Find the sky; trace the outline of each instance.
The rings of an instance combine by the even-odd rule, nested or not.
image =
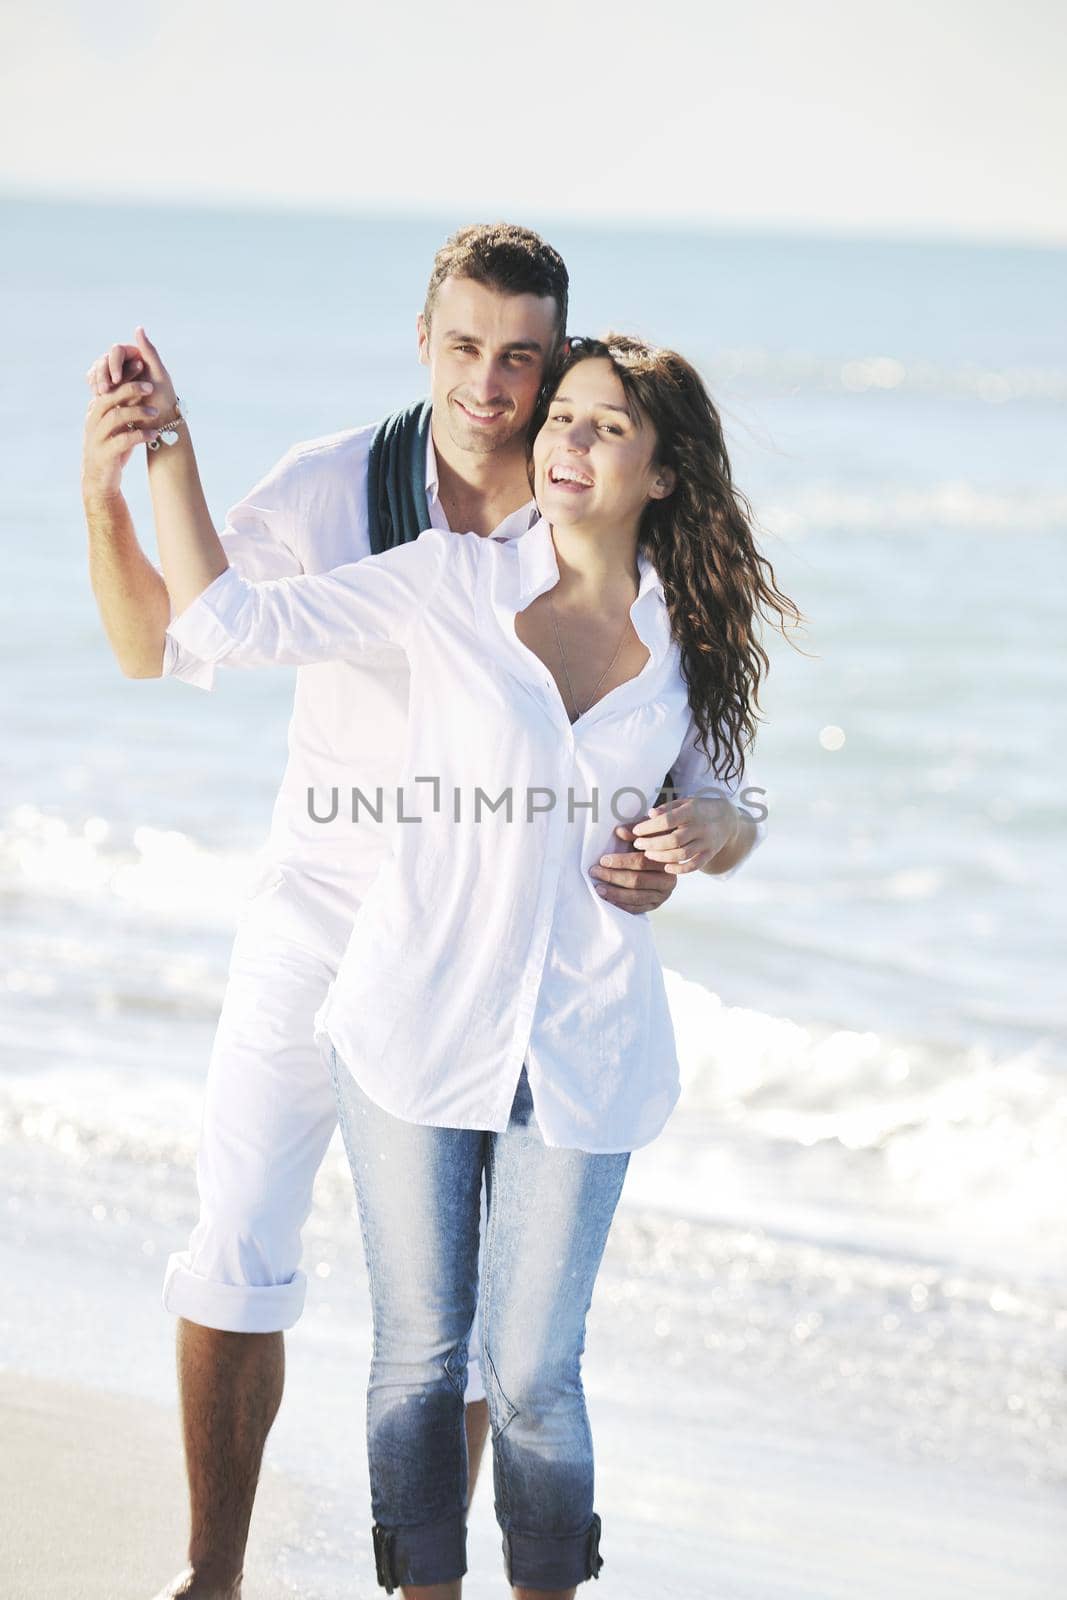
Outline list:
[[[140,7],[0,0],[0,191],[380,212],[592,218],[891,235],[936,235],[1067,244],[1067,28],[1062,0],[612,0],[542,0],[520,6],[504,0],[397,0],[368,6],[355,0],[194,0]]]

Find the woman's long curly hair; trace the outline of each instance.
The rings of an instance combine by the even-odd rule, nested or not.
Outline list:
[[[601,339],[568,339],[544,384],[528,433],[530,453],[564,375],[583,360],[606,359],[611,363],[628,397],[650,422],[656,434],[655,465],[672,468],[677,480],[669,497],[646,504],[639,530],[639,546],[651,559],[662,582],[673,634],[678,643],[700,746],[724,781],[742,775],[745,748],[754,743],[760,688],[770,661],[756,634],[757,615],[775,614],[778,628],[804,620],[796,605],[777,588],[772,564],[755,548],[752,507],[734,485],[719,413],[696,370],[675,351],[653,347],[631,336],[610,332]],[[720,767],[720,754],[730,758]]]

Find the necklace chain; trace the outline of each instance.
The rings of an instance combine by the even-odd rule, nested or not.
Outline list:
[[[614,654],[597,681],[589,701],[583,710],[579,710],[570,675],[566,656],[559,631],[551,593],[547,595],[556,640],[562,662],[567,685],[576,720],[591,708],[596,701],[599,689],[615,664],[617,660],[630,625],[630,618],[628,614]]]

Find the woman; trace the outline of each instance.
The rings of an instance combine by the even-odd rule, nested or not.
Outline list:
[[[386,1589],[450,1600],[465,1569],[465,1341],[475,1306],[481,1176],[485,1169],[489,1213],[482,1251],[481,1334],[493,1437],[496,1507],[514,1593],[567,1594],[601,1567],[589,1431],[580,1378],[585,1316],[631,1151],[657,1136],[678,1098],[677,1063],[663,982],[648,923],[599,899],[590,873],[618,822],[647,814],[667,772],[680,799],[637,824],[635,843],[671,871],[734,872],[762,836],[762,826],[735,805],[766,656],[752,634],[758,608],[799,619],[753,542],[746,504],[733,488],[719,417],[695,371],[677,354],[612,334],[604,341],[573,341],[545,395],[531,436],[532,485],[543,519],[514,542],[428,530],[416,542],[323,575],[252,585],[233,572],[206,515],[181,516],[160,526],[160,552],[176,618],[168,631],[199,658],[241,665],[313,662],[385,645],[403,648],[412,668],[408,762],[390,856],[366,897],[316,1030],[333,1077],[359,1204],[374,1311],[375,1349],[368,1395],[368,1433],[378,1578]]]

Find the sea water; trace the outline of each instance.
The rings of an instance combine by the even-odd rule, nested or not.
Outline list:
[[[771,833],[756,857],[730,882],[687,878],[654,922],[667,969],[683,1067],[684,1097],[666,1134],[634,1159],[591,1319],[587,1379],[609,1482],[635,1519],[674,1519],[678,1593],[694,1588],[721,1429],[848,1442],[877,1459],[974,1474],[973,1482],[1062,1486],[1067,1268],[1067,1045],[1061,979],[1067,917],[1062,879],[1067,495],[1067,252],[986,245],[591,228],[530,218],[564,253],[572,274],[571,332],[625,329],[677,347],[700,367],[723,413],[736,480],[753,504],[761,548],[808,620],[795,649],[776,637],[749,779],[766,790]],[[217,520],[293,442],[364,423],[425,392],[414,327],[434,249],[459,218],[389,220],[8,201],[2,205],[0,454],[2,783],[0,794],[0,1122],[5,1167],[0,1254],[12,1294],[0,1316],[0,1361],[171,1399],[170,1331],[157,1299],[163,1263],[192,1227],[201,1092],[236,914],[284,764],[292,673],[223,674],[217,691],[123,678],[108,650],[88,582],[77,474],[87,365],[142,321],[160,348],[192,417],[206,493]],[[306,1239],[309,1307],[291,1348],[316,1352],[316,1372],[271,1443],[287,1463],[337,1485],[359,1449],[330,1435],[340,1387],[358,1424],[367,1305],[347,1172],[337,1143],[325,1162]],[[686,1482],[642,1501],[623,1459],[629,1417],[651,1453],[666,1415]],[[126,473],[135,523],[154,555],[143,459]],[[330,1533],[315,1578],[328,1593]]]

